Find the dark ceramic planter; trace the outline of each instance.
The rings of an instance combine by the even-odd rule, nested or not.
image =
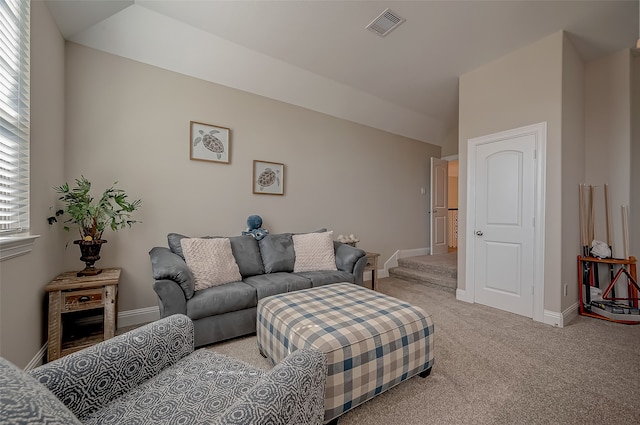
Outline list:
[[[86,266],[84,270],[78,272],[76,276],[91,276],[96,275],[102,272],[102,269],[96,269],[94,266],[95,262],[100,259],[100,252],[102,244],[107,243],[107,241],[99,239],[90,241],[80,240],[75,240],[73,244],[78,244],[80,248],[81,254],[80,260],[84,262]]]

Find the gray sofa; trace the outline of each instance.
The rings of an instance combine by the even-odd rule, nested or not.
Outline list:
[[[321,424],[324,416],[324,394],[327,368],[325,356],[316,350],[297,350],[270,371],[265,371],[206,349],[194,351],[193,322],[185,315],[175,315],[147,325],[26,372],[0,357],[0,424],[181,424],[272,424],[276,425]]]
[[[333,242],[337,270],[313,271],[294,273],[295,253],[291,233],[271,234],[258,241],[249,235],[229,237],[233,254],[243,280],[201,290],[195,292],[193,276],[184,259],[180,241],[187,236],[171,233],[168,237],[168,247],[156,247],[149,251],[154,281],[153,287],[158,296],[161,318],[177,313],[186,315],[193,320],[195,329],[195,343],[197,347],[256,332],[256,308],[258,300],[271,295],[340,282],[347,282],[362,285],[364,268],[367,262],[364,251],[339,242]]]

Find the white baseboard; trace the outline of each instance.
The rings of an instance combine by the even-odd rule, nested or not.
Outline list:
[[[159,307],[155,306],[156,307],[150,307],[120,312],[118,315],[118,328],[142,324],[158,320],[160,319]]]
[[[31,370],[43,364],[46,354],[48,348],[48,344],[46,342],[31,360],[25,367],[24,370],[27,371]]]
[[[558,327],[562,328],[564,324],[564,319],[562,313],[555,312],[547,310],[544,310],[543,323],[556,327]]]
[[[556,327],[562,328],[578,315],[578,303],[576,303],[561,313],[545,310],[544,312],[543,323]],[[474,303],[475,300],[469,299],[469,295],[465,290],[457,289],[456,292],[456,299],[463,302]]]
[[[473,299],[469,299],[469,293],[465,290],[460,289],[456,289],[456,298],[457,300],[469,303],[474,303]]]
[[[579,303],[575,303],[561,313],[544,310],[544,323],[556,327],[562,328],[567,324],[571,322],[578,314]]]
[[[563,326],[569,324],[572,320],[578,316],[579,312],[579,302],[576,302],[564,311],[563,312]]]

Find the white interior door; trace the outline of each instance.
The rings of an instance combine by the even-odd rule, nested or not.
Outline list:
[[[445,254],[448,252],[448,230],[447,226],[448,216],[448,161],[431,157],[431,164],[430,203],[430,255]]]
[[[472,145],[474,161],[474,175],[469,177],[469,189],[475,204],[469,204],[469,210],[473,216],[468,231],[468,245],[471,249],[472,275],[476,302],[532,318],[534,308],[535,240],[536,182],[536,155],[537,135],[530,133],[507,136]]]

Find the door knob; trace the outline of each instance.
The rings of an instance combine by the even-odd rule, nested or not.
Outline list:
[[[483,232],[479,230],[474,233],[478,236],[483,236]]]

